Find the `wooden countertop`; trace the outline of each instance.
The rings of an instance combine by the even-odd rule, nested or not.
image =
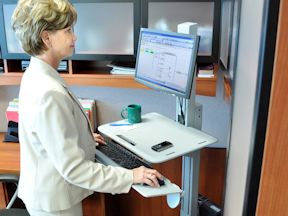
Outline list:
[[[4,133],[0,133],[0,174],[3,173],[8,173],[20,175],[20,147],[19,143],[9,143],[3,142],[4,138]]]

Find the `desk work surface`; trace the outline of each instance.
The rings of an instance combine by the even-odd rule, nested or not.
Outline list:
[[[102,125],[98,128],[100,132],[113,139],[149,163],[161,163],[203,148],[217,141],[217,139],[199,130],[190,127],[186,127],[176,122],[175,121],[157,113],[149,113],[142,116],[142,121],[143,122],[131,125],[125,125],[125,120],[123,120],[112,123]],[[152,147],[166,141],[172,143],[172,146],[168,148],[158,152],[152,149]]]
[[[9,173],[11,174],[15,174],[19,175],[20,173],[20,147],[19,143],[9,143],[3,142],[4,138],[4,133],[0,133],[0,174],[5,174]]]

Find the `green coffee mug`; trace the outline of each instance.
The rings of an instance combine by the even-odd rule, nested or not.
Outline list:
[[[128,122],[131,123],[137,123],[141,122],[141,106],[137,104],[131,104],[121,110],[121,117],[125,119],[128,119]]]

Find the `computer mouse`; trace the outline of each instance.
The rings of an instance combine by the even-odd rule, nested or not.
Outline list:
[[[161,186],[165,185],[165,181],[158,178],[157,179],[160,186]],[[150,186],[148,184],[144,183],[143,186]]]
[[[158,178],[157,179],[160,186],[161,186],[165,185],[165,181]]]

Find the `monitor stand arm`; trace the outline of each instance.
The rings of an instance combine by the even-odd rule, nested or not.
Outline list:
[[[180,216],[198,216],[198,202],[197,204],[198,198],[199,177],[200,159],[200,150],[198,150],[183,156],[182,159],[182,188],[183,192],[181,201],[181,205]],[[177,97],[176,102],[176,121],[181,123],[188,127],[193,127],[200,130],[202,126],[202,105],[195,103],[195,78],[194,76],[192,91],[191,89],[191,95],[190,99],[185,99]],[[184,116],[180,114],[183,112]],[[186,142],[189,144],[189,141]]]

